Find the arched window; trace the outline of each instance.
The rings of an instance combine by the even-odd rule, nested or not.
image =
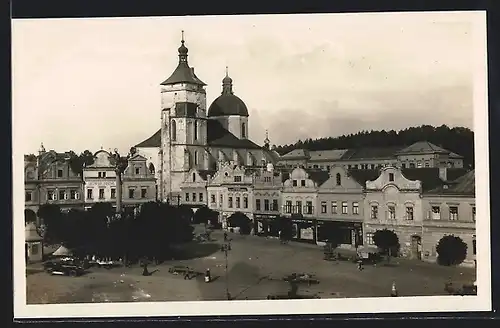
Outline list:
[[[176,124],[175,120],[172,120],[171,125],[171,139],[172,141],[176,141]]]
[[[196,120],[194,123],[194,140],[197,140],[198,138],[198,125]]]
[[[195,182],[196,180],[196,174],[194,173],[192,173],[192,181]]]
[[[241,136],[242,138],[246,138],[246,127],[245,123],[242,123],[241,126]]]
[[[337,173],[336,176],[336,185],[339,186],[341,185],[341,177],[340,173]]]
[[[153,174],[155,173],[155,168],[153,164],[154,163],[150,163],[149,168],[150,173]]]

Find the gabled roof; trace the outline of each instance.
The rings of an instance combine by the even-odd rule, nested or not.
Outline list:
[[[325,150],[309,151],[310,160],[314,161],[323,160],[337,160],[341,159],[344,154],[349,150],[345,149],[335,149],[333,150]]]
[[[427,141],[420,141],[398,151],[397,153],[401,155],[404,154],[411,154],[432,153],[443,153],[447,154],[451,152],[446,150]]]
[[[139,154],[136,154],[131,157],[127,159],[130,161],[143,161],[148,160],[145,157]]]
[[[308,174],[310,179],[313,181],[319,186],[321,185],[329,179],[329,172],[321,170],[308,169],[304,169]]]
[[[222,125],[219,121],[210,119],[207,122],[207,141],[210,146],[224,147],[231,148],[256,149],[262,149],[262,147],[256,144],[248,139],[239,139],[226,129]]]
[[[429,194],[453,195],[474,196],[475,194],[475,172],[476,171],[472,170],[452,181],[446,184],[441,185],[427,192]]]
[[[366,184],[366,181],[372,181],[377,179],[380,175],[380,170],[374,169],[365,169],[367,170],[359,169],[349,169],[348,172],[349,176],[350,176],[364,188],[365,188]]]
[[[161,145],[161,130],[160,128],[157,132],[150,137],[136,145],[135,147],[144,148],[152,147],[153,148],[157,147],[158,149]]]
[[[295,149],[281,156],[281,159],[285,160],[288,159],[302,159],[309,158],[309,151],[305,149]]]
[[[392,147],[380,147],[366,148],[350,149],[345,152],[340,159],[344,161],[366,159],[390,159],[395,158],[395,153],[402,148],[399,146],[394,146]]]
[[[422,182],[422,191],[425,192],[444,185],[446,183],[440,177],[439,168],[407,168],[402,170],[403,176],[410,180],[418,180]],[[447,180],[452,181],[466,173],[466,169],[456,168],[447,168]]]

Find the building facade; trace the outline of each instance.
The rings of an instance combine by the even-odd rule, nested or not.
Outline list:
[[[155,174],[154,170],[148,167],[146,158],[138,154],[135,154],[128,159],[127,166],[122,175],[122,203],[125,207],[129,205],[133,206],[147,202],[156,200],[157,195]]]
[[[233,163],[221,163],[220,168],[214,175],[208,179],[207,190],[208,208],[218,211],[220,216],[219,220],[224,228],[227,228],[227,219],[233,214],[237,212],[243,213],[251,220],[253,220],[253,179],[252,175],[254,170],[242,166],[238,166]]]
[[[281,190],[283,179],[283,174],[280,172],[275,172],[272,164],[269,164],[266,170],[262,169],[255,172],[253,176],[253,195],[254,203],[253,209],[254,231],[256,235],[272,237],[279,237],[279,229],[278,220],[280,216],[280,210],[282,206]]]
[[[365,205],[364,207],[365,195],[365,182],[378,176],[378,170],[347,170],[342,166],[338,165],[331,168],[328,180],[319,186],[317,200],[317,228],[318,234],[317,238],[318,242],[325,242],[328,240],[337,239],[341,247],[354,249],[358,246],[363,244],[363,228]]]
[[[60,206],[61,210],[66,211],[72,208],[83,208],[82,188],[83,184],[81,176],[72,169],[70,162],[70,153],[58,153],[52,150],[46,152],[42,144],[38,156],[25,156],[24,166],[25,188],[25,208],[33,210],[36,213],[41,204],[56,204]]]
[[[317,207],[318,187],[322,184],[329,178],[328,172],[319,170],[313,170],[297,167],[290,172],[283,183],[282,192],[282,215],[292,221],[293,230],[292,239],[313,243],[317,242]]]

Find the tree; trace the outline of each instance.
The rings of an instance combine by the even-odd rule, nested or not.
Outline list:
[[[44,237],[47,242],[52,242],[56,243],[63,240],[65,226],[64,223],[64,219],[59,206],[55,204],[42,204],[37,211],[37,215],[42,221],[45,226],[45,232]]]
[[[241,235],[249,235],[251,231],[251,221],[244,213],[240,212],[234,212],[228,219],[229,226],[234,227],[238,227]]]
[[[86,150],[79,155],[78,155],[73,151],[68,152],[70,153],[69,163],[70,167],[73,172],[81,176],[83,172],[83,168],[90,165],[94,163],[94,157],[93,153],[88,150]]]
[[[438,259],[437,257],[438,264],[446,266],[458,265],[462,263],[465,259],[467,254],[467,245],[460,237],[451,235],[446,235],[440,239],[436,247],[436,251],[438,254]]]
[[[194,213],[192,209],[189,205],[184,204],[180,204],[182,205],[179,205],[178,210],[177,212],[180,217],[184,220],[191,223],[192,222],[194,217]]]
[[[211,209],[206,206],[201,206],[194,214],[193,222],[196,224],[204,224],[205,226],[205,230],[208,224],[212,224],[217,221],[218,213],[215,211]]]
[[[373,241],[378,248],[382,250],[383,254],[387,255],[387,260],[390,261],[390,256],[397,256],[399,252],[400,245],[399,243],[399,239],[397,235],[394,231],[386,229],[378,230],[374,233],[373,237]]]
[[[25,209],[24,211],[25,219],[25,225],[29,223],[35,223],[37,218],[37,216],[35,212],[33,210],[29,209]]]

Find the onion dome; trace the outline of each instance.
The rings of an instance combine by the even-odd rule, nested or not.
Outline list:
[[[222,81],[222,92],[220,96],[213,101],[209,108],[208,113],[208,117],[225,116],[242,116],[249,117],[248,110],[244,102],[238,97],[234,93],[232,88],[233,84],[232,85],[233,80],[229,77],[228,72],[226,66],[226,75]]]

